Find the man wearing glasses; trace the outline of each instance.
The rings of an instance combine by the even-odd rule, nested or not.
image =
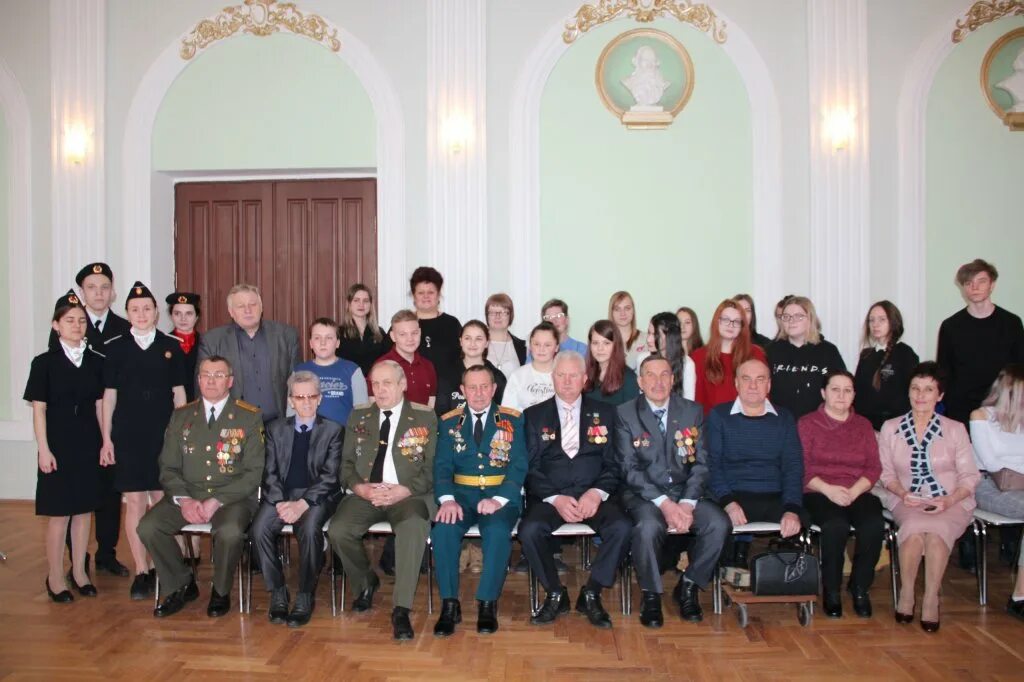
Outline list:
[[[213,355],[201,361],[198,374],[201,399],[178,408],[173,414],[166,430],[160,458],[160,481],[166,495],[140,520],[137,533],[153,559],[166,599],[153,611],[156,617],[172,616],[200,595],[193,574],[184,561],[175,536],[185,525],[211,523],[213,536],[212,557],[214,569],[213,584],[207,614],[211,617],[224,616],[230,609],[230,594],[234,572],[244,547],[245,533],[257,505],[256,495],[263,474],[265,458],[264,429],[259,407],[229,397],[234,375],[230,363],[224,357]]]
[[[558,335],[559,351],[571,350],[578,353],[586,359],[588,352],[588,346],[584,342],[571,338],[569,334],[570,321],[569,316],[569,309],[567,303],[560,299],[549,299],[542,307],[542,320],[553,325]],[[527,363],[533,359],[527,354]]]
[[[267,428],[267,451],[262,502],[253,522],[252,533],[267,590],[271,593],[268,617],[271,623],[300,627],[309,622],[313,611],[316,584],[324,559],[322,527],[334,512],[341,497],[339,470],[344,429],[340,424],[317,414],[322,398],[320,380],[314,372],[301,370],[293,373],[287,381],[289,403],[296,415],[272,421]],[[299,576],[296,598],[289,613],[289,597],[277,545],[278,536],[285,524],[291,524],[299,546]]]

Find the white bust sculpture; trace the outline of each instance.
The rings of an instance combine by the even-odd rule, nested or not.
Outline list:
[[[637,103],[629,109],[633,112],[662,112],[663,108],[659,103],[670,83],[663,76],[660,70],[660,63],[654,50],[649,46],[644,45],[639,48],[631,61],[635,68],[631,75],[621,81],[630,92]]]
[[[1007,113],[1013,113],[1024,112],[1024,48],[1020,49],[1013,63],[1014,72],[1010,76],[994,85],[1010,94],[1014,102],[1013,106],[1007,110]]]

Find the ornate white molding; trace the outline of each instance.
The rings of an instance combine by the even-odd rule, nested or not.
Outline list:
[[[428,262],[450,278],[458,272],[459,287],[445,287],[443,308],[463,320],[482,317],[481,305],[489,294],[487,268],[486,93],[486,9],[484,0],[431,0],[427,12],[428,47],[427,62],[427,142]]]
[[[0,109],[3,113],[6,134],[5,147],[9,150],[7,171],[2,181],[6,182],[9,206],[7,211],[8,251],[6,276],[9,317],[8,349],[9,398],[13,419],[0,422],[0,440],[32,440],[31,413],[24,405],[21,397],[34,351],[33,347],[37,336],[34,316],[36,293],[46,288],[26,285],[35,282],[34,276],[32,186],[32,131],[30,111],[22,89],[16,78],[4,61],[0,58]],[[27,332],[14,334],[15,327]]]
[[[979,0],[972,5],[962,18],[957,19],[951,38],[953,43],[959,43],[968,35],[982,26],[1007,16],[1017,16],[1024,15],[1024,0]]]
[[[898,304],[902,313],[905,329],[904,340],[924,358],[934,338],[929,340],[926,327],[926,195],[925,140],[928,99],[936,75],[942,63],[955,47],[949,38],[948,26],[960,16],[959,12],[944,22],[920,45],[905,74],[898,104],[898,173],[897,184],[898,220],[897,239],[898,269],[897,284]]]
[[[263,37],[282,31],[288,31],[322,44],[336,53],[341,49],[341,43],[337,38],[337,30],[319,15],[303,13],[292,3],[278,4],[277,0],[244,0],[243,4],[226,7],[218,14],[199,21],[190,33],[182,39],[180,54],[183,59],[191,59],[201,50],[216,42],[240,33]]]
[[[510,294],[519,310],[536,311],[542,303],[540,295],[540,106],[545,84],[560,56],[570,48],[561,36],[569,17],[551,28],[530,53],[514,84],[511,98],[509,148],[509,223],[507,252],[512,263]],[[782,296],[783,246],[782,198],[782,132],[780,108],[772,75],[753,43],[741,27],[719,13],[720,18],[729,25],[729,40],[721,46],[737,67],[749,97],[752,123],[753,211],[754,295],[762,319],[772,319],[774,302]]]
[[[392,311],[407,305],[404,283],[408,277],[406,246],[405,199],[405,140],[404,121],[398,95],[389,77],[366,45],[340,27],[329,25],[330,29],[336,31],[345,48],[335,54],[355,72],[371,101],[377,121],[378,311]],[[126,118],[122,155],[123,201],[122,222],[120,232],[122,247],[114,271],[133,271],[144,281],[149,281],[154,258],[172,258],[172,254],[155,254],[151,253],[152,197],[152,169],[151,146],[154,123],[162,101],[178,75],[194,61],[182,61],[179,51],[183,36],[169,44],[147,70],[134,96]],[[160,216],[160,224],[171,224],[174,216]]]
[[[861,322],[870,302],[868,253],[870,236],[870,188],[869,179],[867,23],[865,0],[817,0],[808,4],[809,90],[810,114],[810,252],[811,294],[829,337],[839,348],[848,366],[855,366]],[[834,149],[829,130],[830,121],[846,122],[849,138],[844,149]]]
[[[571,43],[584,33],[595,27],[618,18],[630,18],[640,23],[649,23],[659,18],[674,18],[708,34],[717,42],[722,43],[726,41],[725,23],[718,18],[715,11],[706,3],[693,4],[690,0],[598,0],[595,4],[585,3],[565,25],[563,40],[567,43]]]
[[[52,293],[54,299],[74,284],[74,275],[84,262],[106,257],[106,229],[104,139],[106,0],[50,0],[51,148],[51,244],[53,270]],[[64,143],[68,133],[84,136],[84,159],[76,163],[65,158]]]

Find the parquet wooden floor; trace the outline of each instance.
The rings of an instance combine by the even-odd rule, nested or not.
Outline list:
[[[818,613],[809,629],[798,625],[793,607],[762,605],[752,609],[750,626],[741,630],[733,613],[712,615],[710,595],[705,595],[706,618],[699,626],[681,622],[667,605],[665,628],[653,632],[639,625],[636,606],[630,618],[618,613],[617,592],[605,595],[615,626],[611,631],[597,631],[573,613],[550,628],[529,626],[526,576],[510,574],[501,604],[499,633],[487,637],[475,634],[474,577],[464,573],[463,598],[468,617],[453,639],[439,640],[430,635],[435,617],[426,614],[425,578],[421,583],[412,620],[418,636],[412,643],[393,643],[389,623],[391,583],[387,578],[371,613],[330,615],[327,580],[321,581],[316,613],[310,625],[298,630],[270,624],[266,618],[267,594],[255,583],[253,613],[211,620],[205,614],[210,567],[202,566],[201,598],[174,617],[160,621],[151,616],[152,602],[131,602],[128,596],[129,580],[103,576],[95,580],[101,596],[64,605],[52,604],[44,592],[43,519],[36,518],[28,502],[0,502],[0,547],[9,557],[0,567],[0,678],[7,680],[289,680],[588,680],[958,680],[1024,680],[1024,625],[1002,611],[1011,582],[1008,569],[990,556],[990,606],[978,607],[974,577],[952,566],[947,573],[940,633],[925,635],[918,626],[896,626],[888,591],[888,569],[880,570],[874,591],[875,618],[827,620]],[[583,574],[574,572],[566,581],[575,599]],[[128,560],[127,545],[122,542],[122,561]]]

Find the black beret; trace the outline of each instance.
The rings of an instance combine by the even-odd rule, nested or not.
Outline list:
[[[106,263],[100,262],[94,262],[86,265],[78,272],[75,278],[76,284],[81,287],[83,282],[86,277],[95,274],[101,274],[105,276],[113,283],[113,274],[111,268]]]
[[[70,288],[66,294],[57,299],[54,309],[55,311],[61,308],[72,306],[84,307],[78,295],[72,290]]]
[[[201,301],[200,295],[190,292],[174,292],[165,297],[165,302],[172,307],[176,304],[189,304],[197,307]]]
[[[136,281],[131,288],[126,298],[125,304],[126,310],[129,301],[140,298],[150,298],[156,306],[157,301],[149,288],[145,286],[142,282]]]

